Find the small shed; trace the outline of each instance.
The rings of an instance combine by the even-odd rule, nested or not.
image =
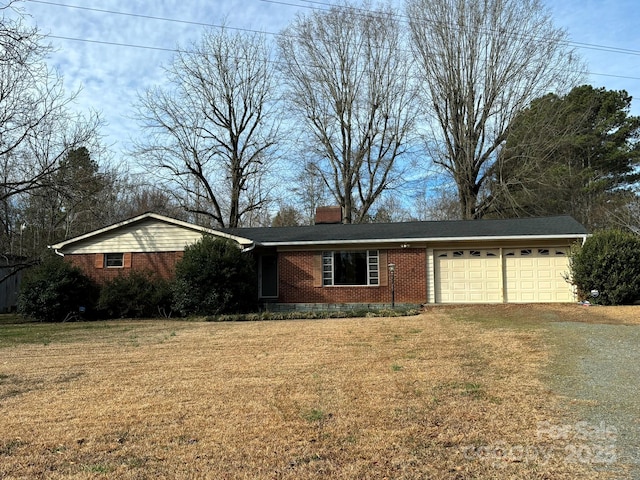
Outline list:
[[[8,313],[16,310],[19,291],[23,273],[26,258],[14,255],[0,255],[0,313]]]

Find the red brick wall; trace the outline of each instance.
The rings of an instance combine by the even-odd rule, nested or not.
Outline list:
[[[313,257],[319,252],[279,252],[279,303],[391,303],[391,275],[386,286],[358,286],[350,287],[344,286],[318,287],[314,286],[313,269]],[[400,303],[425,303],[427,298],[426,283],[426,249],[387,249],[387,262],[396,264],[395,287],[395,302]],[[157,252],[155,253],[132,253],[131,269],[125,268],[95,268],[96,254],[65,255],[65,259],[80,268],[88,275],[100,284],[130,270],[152,271],[164,278],[170,278],[174,275],[176,262],[183,256],[183,252]],[[388,268],[385,264],[379,268]]]
[[[425,303],[427,300],[427,260],[426,249],[412,249],[408,248],[404,249],[390,250],[388,254],[388,263],[395,263],[395,292],[396,302],[405,303]],[[388,283],[391,284],[391,276]]]
[[[315,224],[337,224],[342,223],[342,208],[338,206],[334,206],[332,207],[317,207],[316,211]]]
[[[124,273],[127,273],[132,270],[143,271],[151,271],[163,278],[169,279],[175,274],[175,264],[183,255],[182,251],[176,252],[132,253],[131,264],[131,268],[96,268],[96,254],[69,254],[64,256],[65,260],[82,269],[86,274],[97,282],[102,283]]]
[[[391,275],[387,286],[367,286],[347,287],[343,286],[315,287],[313,280],[313,257],[319,252],[279,252],[279,302],[284,303],[391,303]],[[395,302],[400,303],[425,303],[427,298],[426,283],[426,268],[427,262],[425,249],[396,249],[387,251],[388,255],[387,262],[396,264],[395,287]],[[381,268],[387,268],[387,265],[380,265]]]

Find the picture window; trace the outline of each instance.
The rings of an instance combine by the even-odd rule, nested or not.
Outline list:
[[[356,286],[379,285],[379,255],[377,250],[371,250],[367,251],[325,251],[322,256],[323,274],[323,286]]]

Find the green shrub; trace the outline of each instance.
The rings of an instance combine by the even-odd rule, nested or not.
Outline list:
[[[133,272],[121,275],[105,283],[101,288],[98,303],[98,309],[110,318],[132,318],[170,316],[171,312],[172,293],[169,282],[160,278],[149,272]]]
[[[22,282],[18,303],[18,311],[22,314],[40,321],[58,322],[90,316],[93,311],[97,296],[97,286],[77,268],[65,261],[61,257],[52,254],[44,259],[42,263],[28,272]]]
[[[571,273],[572,283],[578,288],[578,294],[581,299],[589,299],[591,302],[606,305],[628,304],[640,299],[640,237],[630,233],[614,230],[597,232],[587,239],[584,245],[574,247],[570,254]],[[597,290],[599,294],[596,298],[591,298],[589,293],[593,290]]]
[[[351,318],[399,317],[419,315],[420,311],[417,309],[400,308],[392,310],[334,310],[328,311],[314,310],[310,311],[302,310],[296,310],[280,312],[265,311],[257,313],[233,314],[223,314],[206,316],[204,320],[210,322],[227,322],[250,321],[288,320],[309,319]]]
[[[173,287],[175,310],[184,315],[215,315],[245,312],[255,309],[257,298],[257,280],[255,272],[253,255],[242,252],[235,243],[229,240],[204,236],[201,241],[186,247],[183,258],[176,264],[176,276]]]

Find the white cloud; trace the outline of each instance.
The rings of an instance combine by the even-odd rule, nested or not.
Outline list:
[[[78,108],[102,111],[109,126],[104,129],[107,143],[117,142],[116,149],[126,147],[130,137],[139,131],[134,121],[130,119],[137,94],[150,86],[163,83],[164,75],[161,67],[170,63],[172,56],[170,52],[51,38],[51,43],[58,49],[51,59],[64,77],[68,91],[84,87],[78,99]],[[200,38],[204,28],[196,25],[131,16],[127,16],[34,2],[24,2],[23,7],[42,31],[56,37],[68,37],[96,41],[174,49],[177,45],[186,46]],[[229,27],[248,28],[278,33],[299,12],[308,14],[309,10],[256,0],[166,0],[148,1],[111,0],[107,2],[96,0],[61,0],[61,2],[91,8],[211,24],[226,23]],[[568,29],[573,41],[633,49],[640,45],[640,33],[637,27],[636,0],[546,0],[557,24]],[[586,59],[592,72],[635,77],[640,77],[640,56],[607,53],[592,49],[578,49]],[[638,98],[633,112],[640,113],[640,80],[621,79],[594,75],[589,79],[593,85],[625,90]]]
[[[224,23],[230,27],[251,28],[274,31],[279,31],[293,15],[294,8],[280,7],[265,2],[236,0],[211,2],[203,0],[181,1],[174,0],[135,2],[122,0],[106,2],[94,0],[82,2],[82,9],[34,2],[25,3],[23,8],[30,16],[31,22],[37,24],[43,33],[51,35],[50,42],[56,49],[50,60],[64,77],[67,90],[73,91],[83,87],[77,103],[79,109],[91,109],[101,111],[109,125],[103,130],[107,143],[117,142],[119,148],[126,147],[130,138],[137,130],[137,126],[131,118],[133,105],[138,93],[153,85],[160,84],[165,80],[162,66],[171,63],[172,52],[151,49],[135,48],[135,45],[172,50],[178,46],[185,47],[199,39],[206,27],[187,23],[149,18],[154,17],[217,25]],[[105,10],[146,16],[119,15],[90,9]],[[121,46],[93,42],[106,42],[129,45]],[[67,40],[59,37],[78,38],[85,41]],[[70,5],[81,5],[76,1],[68,0]]]

